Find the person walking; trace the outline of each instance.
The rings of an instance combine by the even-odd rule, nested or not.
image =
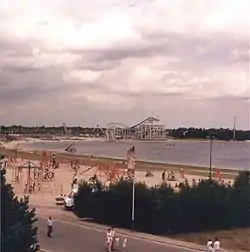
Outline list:
[[[214,246],[213,242],[209,248],[208,247],[208,252],[215,252]]]
[[[113,240],[112,237],[112,232],[110,227],[107,231],[106,236],[106,244],[108,252],[111,252],[112,250],[112,244]]]
[[[210,238],[207,243],[207,250],[205,251],[210,252],[214,252],[215,251],[214,248],[214,244],[212,240]]]
[[[116,248],[119,248],[119,243],[120,239],[119,236],[115,235],[115,240]]]
[[[111,249],[114,250],[115,240],[115,231],[113,226],[112,225],[111,230],[112,244]]]
[[[212,245],[213,243],[211,239],[208,239],[207,244],[206,248],[207,246],[207,251],[209,251],[209,249]]]
[[[215,237],[214,246],[214,250],[216,251],[220,251],[220,243],[218,237]]]
[[[123,250],[123,252],[126,252],[127,250],[127,237],[124,237],[122,246]]]
[[[53,222],[51,217],[50,215],[47,221],[47,237],[52,238],[51,233],[52,235],[53,227]]]

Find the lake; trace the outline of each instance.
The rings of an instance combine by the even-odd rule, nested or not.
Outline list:
[[[180,141],[154,142],[130,141],[118,141],[114,142],[102,141],[92,141],[76,141],[75,146],[78,154],[87,154],[97,156],[109,157],[126,158],[126,152],[131,146],[135,145],[136,155],[138,160],[177,164],[203,166],[209,166],[209,157],[210,141]],[[236,142],[232,141],[228,142],[218,141],[213,141],[212,162],[213,167],[233,169],[250,169],[250,142]],[[57,142],[38,142],[21,144],[20,147],[26,149],[37,149],[41,150],[45,149],[64,152],[65,148],[72,142],[66,141],[61,141]]]

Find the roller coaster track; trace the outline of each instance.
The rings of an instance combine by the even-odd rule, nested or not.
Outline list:
[[[129,128],[129,126],[125,125],[125,124],[113,122],[114,123],[109,123],[108,125],[108,129],[119,128]]]
[[[105,132],[106,138],[110,141],[115,141],[116,137],[115,134],[115,130],[118,129],[130,128],[126,125],[121,123],[113,122],[114,123],[109,123],[106,131]]]
[[[144,120],[138,123],[137,124],[130,127],[124,124],[115,122],[111,123],[109,123],[107,129],[105,133],[107,139],[111,141],[115,141],[116,137],[115,134],[115,130],[118,129],[133,129],[145,124],[152,124],[154,122],[159,122],[160,120],[156,118],[152,117],[149,117]]]
[[[148,122],[148,123],[152,123],[154,121],[155,122],[159,122],[160,120],[156,118],[152,117],[149,117],[144,120],[135,125],[134,125],[130,128],[135,128],[144,124]]]
[[[108,139],[110,141],[115,141],[114,130],[115,129],[108,129],[105,131],[106,139]]]

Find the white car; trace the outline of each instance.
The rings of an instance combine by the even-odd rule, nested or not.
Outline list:
[[[71,192],[68,196],[64,198],[64,205],[66,209],[72,209],[74,206],[74,198],[75,194],[79,193],[78,192],[78,188],[73,188]]]

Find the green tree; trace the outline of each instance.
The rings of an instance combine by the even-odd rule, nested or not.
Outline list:
[[[135,183],[135,221],[134,226],[136,230],[157,234],[198,232],[206,230],[227,229],[238,227],[245,227],[250,226],[250,171],[242,171],[236,179],[234,185],[225,185],[213,180],[203,180],[196,185],[191,186],[183,184],[178,192],[166,184],[162,184],[161,186],[149,187],[142,183]],[[104,187],[101,187],[93,192],[90,186],[86,182],[81,185],[75,199],[75,213],[80,217],[90,217],[96,222],[127,228],[131,228],[132,183],[123,179]]]
[[[14,194],[12,186],[6,182],[6,171],[3,169],[1,169],[1,251],[6,252],[30,252],[38,250],[37,243],[37,239],[36,237],[37,233],[37,229],[34,225],[37,220],[35,216],[35,210],[29,210],[28,204],[27,200],[19,199]]]
[[[235,211],[237,211],[237,215],[234,218],[239,227],[248,227],[250,224],[250,171],[241,171],[235,181],[234,186],[233,195],[233,199]]]

